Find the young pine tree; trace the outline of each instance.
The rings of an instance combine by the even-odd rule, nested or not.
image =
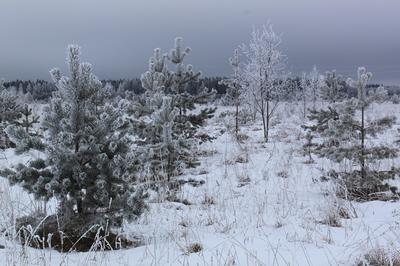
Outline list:
[[[49,106],[45,111],[43,125],[48,131],[46,154],[46,161],[40,160],[31,162],[29,166],[19,165],[15,171],[8,170],[8,177],[13,184],[18,183],[22,184],[25,189],[39,199],[47,200],[54,196],[59,200],[60,206],[58,213],[62,221],[62,226],[71,226],[71,221],[79,221],[80,225],[83,230],[90,225],[97,224],[104,225],[109,223],[120,225],[123,219],[132,219],[138,216],[143,210],[144,205],[140,199],[140,191],[134,186],[137,176],[138,161],[131,147],[130,140],[127,135],[128,127],[123,115],[127,104],[123,101],[116,104],[107,103],[102,95],[103,89],[101,82],[94,76],[91,64],[80,62],[80,47],[71,44],[68,48],[67,62],[70,76],[63,76],[58,68],[50,71],[58,90],[54,94]]]
[[[314,149],[319,145],[313,142],[314,137],[310,131],[308,131],[305,136],[306,141],[304,145],[303,146],[304,155],[308,157],[308,160],[304,163],[306,163],[310,164],[314,162],[314,160],[312,156],[312,154],[314,151]]]
[[[308,106],[309,100],[311,97],[310,85],[308,80],[307,77],[306,73],[303,73],[299,81],[299,83],[297,89],[297,99],[301,102],[302,108],[302,112],[303,118],[306,118],[308,111]]]
[[[241,81],[240,64],[239,53],[238,49],[235,49],[233,57],[229,59],[229,61],[233,69],[233,74],[231,78],[225,80],[221,80],[220,83],[227,86],[226,96],[225,97],[229,102],[235,106],[235,135],[237,139],[239,135],[239,109],[241,102]]]
[[[153,113],[149,122],[142,122],[141,130],[138,130],[138,135],[141,139],[145,139],[144,145],[139,145],[142,149],[142,158],[145,177],[151,177],[152,181],[171,181],[171,177],[181,174],[183,169],[189,166],[195,166],[195,162],[191,162],[193,144],[191,139],[185,139],[182,135],[177,135],[174,129],[176,125],[175,119],[178,114],[178,110],[172,103],[172,99],[169,97],[163,96],[161,108]]]
[[[394,178],[398,172],[398,169],[393,168],[379,169],[378,163],[388,159],[396,157],[398,150],[394,148],[382,145],[377,145],[373,143],[372,139],[392,126],[395,121],[395,117],[385,117],[378,119],[366,119],[366,115],[370,110],[368,107],[372,100],[371,98],[367,97],[366,86],[373,75],[364,68],[360,67],[358,70],[358,80],[348,79],[347,83],[351,86],[357,89],[358,94],[357,99],[353,99],[340,104],[332,105],[326,110],[317,111],[309,118],[315,121],[314,125],[307,127],[308,129],[319,133],[323,140],[316,150],[319,156],[328,158],[335,162],[339,163],[345,161],[351,162],[354,167],[352,170],[343,172],[331,171],[331,175],[338,178],[347,191],[349,197],[359,199],[370,199],[374,193],[389,190],[389,185],[384,181],[390,178]]]
[[[395,94],[391,97],[391,102],[394,104],[399,104],[400,103],[400,99],[399,95]]]
[[[194,151],[198,140],[196,136],[199,127],[203,125],[207,119],[212,117],[215,109],[204,108],[198,113],[193,112],[198,104],[206,103],[214,97],[215,91],[209,91],[205,86],[200,93],[195,95],[188,93],[188,87],[191,82],[197,82],[201,72],[194,72],[192,66],[184,64],[184,60],[190,51],[190,48],[183,49],[181,45],[182,39],[178,37],[175,41],[175,48],[171,50],[170,54],[162,54],[160,49],[155,49],[154,54],[149,61],[149,69],[141,77],[141,83],[146,92],[142,95],[132,95],[130,112],[133,116],[133,129],[140,138],[137,142],[146,166],[145,179],[170,181],[171,177],[181,174],[183,168],[198,165]],[[175,67],[175,71],[169,71],[168,64]]]
[[[45,149],[45,145],[40,137],[34,129],[35,124],[39,123],[39,116],[35,115],[30,107],[26,104],[21,110],[20,108],[21,118],[12,125],[8,125],[5,131],[10,140],[15,144],[15,153],[20,154],[28,151],[32,149],[42,151]]]
[[[11,141],[6,132],[6,128],[11,125],[14,125],[21,116],[20,110],[21,110],[20,106],[17,102],[17,96],[15,96],[9,91],[5,88],[4,84],[4,80],[0,80],[0,147],[5,148],[14,147],[16,144]]]
[[[16,124],[24,129],[26,133],[30,134],[34,134],[33,130],[33,126],[38,123],[39,123],[39,116],[33,113],[33,109],[26,104],[25,104],[23,108],[21,109],[22,119],[21,117],[20,121],[16,121]]]
[[[171,92],[174,105],[178,108],[179,112],[175,119],[177,124],[177,130],[179,130],[181,134],[185,135],[187,134],[194,138],[197,128],[203,125],[206,120],[212,117],[216,109],[214,108],[204,108],[200,110],[200,114],[188,113],[196,108],[196,104],[204,104],[214,99],[216,92],[213,90],[209,91],[206,87],[196,95],[191,95],[188,91],[188,87],[191,82],[198,82],[201,72],[196,72],[193,70],[193,66],[184,62],[185,57],[191,52],[191,48],[187,47],[184,49],[182,46],[182,38],[175,38],[175,47],[171,49],[168,58],[169,61],[175,69],[175,71],[171,73],[171,77],[170,92]]]
[[[317,104],[318,100],[320,97],[321,88],[323,87],[323,79],[319,73],[316,66],[314,66],[312,70],[309,74],[308,80],[309,78],[310,93],[312,104],[312,109],[314,112],[317,108]]]
[[[321,98],[326,101],[330,103],[335,103],[340,101],[344,99],[345,98],[345,94],[343,91],[344,87],[342,83],[343,83],[342,77],[339,75],[337,75],[336,70],[334,70],[330,72],[326,72],[325,79],[324,83],[321,88]]]
[[[17,102],[17,96],[14,95],[5,88],[4,84],[4,80],[0,80],[0,124],[6,125],[13,124],[21,117],[20,108],[19,104]]]

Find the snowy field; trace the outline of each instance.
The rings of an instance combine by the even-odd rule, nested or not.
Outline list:
[[[268,144],[263,143],[262,126],[260,122],[242,127],[242,134],[249,137],[241,143],[235,141],[228,122],[219,115],[224,112],[233,111],[226,107],[218,107],[217,113],[203,130],[216,137],[214,141],[200,146],[202,154],[201,166],[187,171],[180,179],[204,181],[199,187],[186,183],[177,196],[177,202],[165,201],[162,195],[153,195],[149,201],[149,211],[144,213],[138,221],[125,225],[122,230],[128,235],[141,238],[146,245],[137,248],[115,251],[102,251],[82,253],[61,253],[47,249],[40,250],[22,246],[17,242],[8,240],[15,218],[29,213],[43,206],[17,187],[10,187],[5,179],[1,178],[0,187],[0,228],[2,233],[0,240],[0,265],[208,265],[212,266],[225,265],[353,265],[371,249],[384,249],[388,252],[398,252],[400,248],[400,202],[378,201],[362,203],[345,201],[336,197],[333,185],[328,181],[321,181],[320,177],[328,170],[334,166],[331,161],[317,158],[315,164],[306,164],[301,148],[304,143],[303,118],[299,115],[301,107],[282,104],[272,122],[271,140]],[[397,137],[400,118],[398,104],[374,104],[372,115],[396,114],[398,118],[396,125],[375,141],[391,144]],[[42,155],[37,152],[32,152],[16,158],[11,148],[0,154],[0,167],[8,167],[19,162],[25,162]],[[47,204],[48,213],[54,212],[56,204],[54,200]],[[343,209],[350,216],[346,220],[339,215]],[[399,164],[398,159],[390,163]]]

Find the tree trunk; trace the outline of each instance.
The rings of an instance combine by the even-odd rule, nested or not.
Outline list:
[[[264,142],[268,142],[267,124],[267,119],[265,111],[265,104],[263,98],[261,101],[261,113],[263,125]]]
[[[267,100],[266,105],[266,110],[267,108],[266,113],[267,113],[266,120],[266,142],[268,142],[269,138],[269,131],[270,113],[269,109],[270,109],[269,103],[270,105],[269,100]]]
[[[78,198],[76,201],[78,202],[76,202],[77,206],[77,210],[78,214],[82,214],[83,212],[83,204],[82,199]]]
[[[313,111],[317,110],[316,109],[316,105],[317,95],[316,96],[317,91],[316,93],[316,88],[314,88],[313,91]]]
[[[362,106],[361,111],[361,175],[362,179],[365,179],[366,175],[365,162],[365,131],[364,118],[364,114],[365,110],[363,109],[366,107]]]
[[[263,127],[264,137],[264,141],[267,142],[268,142],[268,138],[267,134],[266,123],[265,113],[263,111],[262,115]]]
[[[236,138],[238,138],[239,130],[239,105],[240,104],[236,103],[236,107],[235,122],[235,128]]]
[[[29,133],[29,119],[28,115],[25,115],[25,129],[26,133]]]

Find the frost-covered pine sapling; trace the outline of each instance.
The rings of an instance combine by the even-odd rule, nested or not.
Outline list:
[[[248,98],[247,100],[254,105],[255,110],[262,116],[264,139],[268,143],[270,127],[270,121],[274,114],[281,99],[285,85],[285,81],[284,72],[287,58],[279,49],[281,42],[281,37],[274,32],[271,24],[263,25],[261,30],[254,29],[251,35],[251,39],[248,45],[242,45],[242,51],[247,60],[244,67],[244,96]]]
[[[21,117],[19,104],[17,102],[17,96],[14,95],[5,88],[4,84],[4,80],[0,80],[0,124],[6,125],[13,124]]]
[[[297,97],[300,102],[301,102],[302,106],[303,119],[304,118],[306,118],[307,114],[307,109],[309,98],[311,98],[310,95],[310,88],[309,83],[307,78],[306,73],[303,73],[300,79],[299,85],[297,89]]]
[[[33,128],[35,124],[39,123],[39,116],[33,113],[32,109],[26,104],[20,110],[22,118],[18,120],[12,125],[8,125],[5,131],[12,142],[16,144],[15,153],[20,154],[28,151],[32,149],[42,151],[44,150],[45,146],[40,136],[35,132]]]
[[[366,115],[371,99],[367,97],[366,87],[372,76],[363,66],[358,69],[358,80],[347,79],[347,83],[351,86],[357,89],[358,94],[357,99],[346,102],[339,112],[338,120],[332,122],[329,126],[327,132],[330,137],[338,139],[338,146],[327,150],[327,157],[337,162],[341,162],[345,159],[349,160],[359,167],[358,169],[345,173],[339,173],[343,180],[350,196],[363,199],[369,199],[373,193],[389,190],[389,185],[383,181],[395,177],[399,170],[393,167],[389,170],[381,170],[375,167],[377,162],[396,157],[398,150],[393,148],[382,145],[373,145],[372,142],[367,142],[371,137],[375,137],[379,134],[392,127],[395,122],[395,116],[389,116],[374,120],[366,121]]]
[[[309,121],[309,122],[301,127],[306,131],[307,131],[306,135],[307,143],[302,148],[306,150],[305,155],[309,154],[309,160],[312,155],[307,152],[313,153],[321,157],[326,157],[326,150],[338,146],[338,139],[332,138],[326,133],[329,132],[330,125],[335,121],[339,119],[339,115],[337,109],[337,105],[332,104],[325,109],[312,110],[312,109],[309,110],[310,114],[307,116]],[[312,140],[317,137],[321,137],[325,140],[321,143],[317,144],[312,142]]]
[[[151,181],[163,182],[165,181],[170,182],[172,177],[181,174],[183,169],[189,166],[195,166],[192,161],[193,165],[190,165],[192,156],[193,148],[192,140],[183,138],[182,136],[176,135],[175,126],[175,118],[178,114],[178,109],[174,106],[170,97],[163,96],[161,108],[153,113],[150,120],[147,123],[143,121],[140,127],[143,130],[138,132],[138,136],[146,141],[142,145],[138,146],[142,149],[142,158],[144,171],[144,175],[147,182],[150,177]]]
[[[344,88],[343,83],[342,77],[336,73],[336,70],[332,70],[334,71],[326,72],[324,83],[322,87],[321,88],[321,98],[326,101],[330,103],[335,103],[340,101],[344,99],[345,98],[345,94],[343,91]]]
[[[181,173],[183,168],[197,166],[198,162],[194,151],[199,141],[196,134],[199,127],[203,125],[208,118],[212,117],[215,109],[204,108],[198,113],[192,112],[198,104],[208,103],[215,96],[215,91],[209,91],[203,85],[203,89],[199,94],[193,95],[188,92],[188,85],[192,82],[197,81],[200,73],[194,72],[192,66],[184,64],[184,59],[190,51],[189,47],[183,50],[181,46],[182,39],[178,37],[175,41],[175,48],[171,50],[170,55],[162,54],[160,49],[155,49],[154,54],[149,61],[149,69],[141,77],[142,86],[145,90],[144,95],[129,95],[131,104],[129,110],[132,120],[133,130],[138,136],[136,142],[141,153],[141,157],[146,165],[144,173],[146,180],[170,181],[172,177]],[[171,131],[167,138],[162,134],[168,127]],[[175,71],[169,70],[167,63],[175,67]],[[170,143],[165,146],[165,139],[171,139]]]
[[[4,84],[4,80],[1,79],[0,82],[0,140],[0,144],[1,148],[5,148],[14,147],[15,143],[12,142],[6,133],[5,129],[10,125],[14,125],[21,116],[20,110],[20,106],[17,101],[17,96],[14,96],[10,91],[5,88]]]
[[[43,125],[48,131],[46,152],[46,160],[33,161],[29,166],[19,165],[15,171],[9,170],[7,176],[12,183],[21,183],[28,192],[34,194],[36,198],[47,200],[54,196],[59,200],[59,208],[58,213],[64,229],[79,225],[79,229],[84,230],[93,224],[104,225],[111,224],[119,226],[124,218],[130,220],[141,214],[144,208],[141,198],[141,190],[136,187],[138,161],[131,147],[128,124],[124,117],[126,105],[124,100],[114,104],[104,101],[100,103],[99,98],[102,94],[103,87],[101,83],[93,73],[91,64],[80,62],[80,47],[71,44],[68,48],[67,62],[69,69],[69,76],[63,76],[58,68],[51,70],[51,74],[58,90],[54,94],[49,106],[45,111]]]
[[[21,117],[20,121],[16,121],[16,125],[20,126],[25,129],[25,132],[29,134],[33,134],[32,129],[33,131],[33,126],[38,123],[39,123],[39,116],[33,113],[33,109],[26,104],[25,104],[23,108],[21,109],[22,119]]]
[[[308,164],[314,163],[314,159],[312,157],[313,150],[319,145],[313,142],[314,137],[313,136],[313,135],[309,130],[305,135],[306,143],[303,145],[304,155],[308,157],[308,160],[304,163],[310,163]]]
[[[33,97],[31,93],[31,91],[27,91],[27,92],[24,96],[24,102],[30,104],[28,103],[33,103],[34,101]]]
[[[399,95],[395,94],[391,97],[391,102],[394,104],[400,104],[400,99]]]
[[[377,89],[368,91],[368,96],[370,100],[378,103],[383,103],[389,99],[388,92],[384,87],[384,86],[380,85]]]
[[[358,107],[361,113],[360,123],[359,123],[358,127],[354,127],[360,132],[360,142],[359,159],[361,166],[361,177],[364,181],[367,177],[367,157],[375,156],[379,157],[384,154],[388,157],[390,156],[395,157],[397,150],[385,147],[381,147],[367,148],[365,143],[367,135],[371,135],[374,136],[378,133],[389,128],[393,125],[395,121],[395,117],[386,117],[382,119],[376,121],[370,122],[370,125],[366,125],[365,117],[365,113],[371,100],[372,99],[368,99],[367,94],[366,87],[368,83],[372,76],[372,73],[366,71],[366,69],[361,66],[358,70],[358,79],[356,80],[348,79],[347,82],[349,85],[357,89],[358,99]],[[386,157],[380,158],[382,159]]]
[[[309,80],[310,90],[312,105],[312,110],[315,111],[317,107],[316,106],[318,100],[320,96],[320,91],[324,84],[322,76],[319,73],[316,66],[314,66],[312,71],[309,74]]]
[[[172,82],[172,73],[168,69],[167,62],[167,58],[168,60],[167,54],[162,54],[160,48],[155,48],[153,56],[149,60],[149,70],[142,74],[140,79],[143,87],[145,89],[145,93],[150,96],[159,93],[167,94],[166,88],[167,89],[170,87]]]
[[[203,125],[205,121],[213,116],[216,108],[204,108],[197,114],[188,112],[195,110],[197,104],[204,104],[210,102],[215,96],[216,92],[203,86],[203,90],[194,96],[188,92],[188,87],[191,82],[198,82],[201,72],[193,72],[193,66],[189,64],[185,64],[184,60],[190,52],[190,48],[182,48],[182,38],[175,38],[175,47],[171,50],[169,54],[162,54],[160,48],[154,49],[154,54],[149,61],[149,69],[141,77],[141,81],[142,85],[145,90],[145,96],[148,100],[138,99],[135,109],[136,113],[150,114],[152,108],[148,108],[149,105],[158,105],[158,109],[161,105],[161,99],[164,94],[172,97],[172,103],[178,108],[179,112],[174,121],[177,123],[176,130],[180,130],[180,134],[188,135],[194,137],[198,127]],[[175,71],[169,70],[167,65],[169,63]],[[156,101],[149,102],[153,97]]]
[[[309,117],[311,124],[303,127],[310,132],[321,137],[321,141],[313,152],[322,157],[327,158],[339,164],[344,161],[351,162],[356,168],[350,171],[338,172],[334,170],[330,171],[330,176],[336,178],[342,182],[341,186],[347,189],[342,196],[348,196],[357,199],[370,199],[374,193],[391,189],[385,181],[390,178],[394,178],[399,170],[393,167],[389,169],[379,169],[378,165],[385,160],[393,158],[397,156],[397,149],[381,145],[375,145],[370,140],[391,127],[395,121],[395,117],[385,117],[373,120],[366,118],[367,112],[371,112],[371,108],[368,108],[373,99],[367,96],[366,89],[367,84],[371,78],[372,74],[367,72],[365,68],[359,68],[358,73],[358,79],[355,81],[350,79],[346,82],[351,86],[357,89],[358,94],[357,99],[353,99],[343,102],[329,105],[326,109],[311,111]]]
[[[227,89],[225,98],[232,104],[235,106],[235,135],[238,139],[239,131],[239,109],[241,102],[241,83],[242,81],[240,71],[240,64],[239,53],[238,49],[235,49],[233,57],[229,59],[230,64],[233,69],[233,74],[231,78],[223,80],[219,83],[226,85]]]
[[[205,87],[201,92],[196,95],[191,95],[188,91],[188,85],[192,82],[198,82],[202,72],[195,72],[192,65],[184,63],[184,59],[191,51],[190,47],[183,48],[182,43],[183,39],[179,37],[175,39],[175,45],[168,55],[168,59],[175,69],[172,74],[170,87],[174,105],[178,108],[179,112],[175,119],[177,124],[177,130],[179,130],[181,134],[188,134],[193,137],[196,132],[196,128],[203,125],[206,120],[212,117],[216,109],[217,108],[204,108],[197,114],[190,114],[187,112],[194,110],[197,104],[204,104],[209,102],[214,99],[216,93],[215,89],[210,91]]]

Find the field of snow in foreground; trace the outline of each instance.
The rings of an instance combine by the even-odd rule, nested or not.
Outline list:
[[[6,241],[5,233],[0,237],[0,245],[5,246],[0,252],[0,265],[212,265],[352,265],[370,249],[382,248],[395,252],[400,250],[400,203],[375,201],[364,203],[348,202],[335,197],[332,184],[320,181],[320,176],[335,165],[324,159],[317,159],[315,164],[304,164],[306,158],[301,155],[304,142],[304,133],[300,126],[304,122],[297,116],[299,107],[282,105],[275,120],[270,143],[263,143],[261,124],[244,126],[242,132],[248,139],[239,144],[227,130],[227,121],[218,116],[229,108],[219,108],[217,114],[204,130],[217,137],[213,142],[201,145],[203,155],[201,166],[195,169],[188,169],[186,174],[179,178],[205,181],[204,185],[196,186],[186,183],[179,193],[177,202],[162,200],[161,196],[154,195],[149,202],[150,209],[137,222],[125,225],[123,231],[142,238],[147,245],[127,250],[81,253],[72,252],[63,254],[56,251],[26,248],[15,242]],[[5,179],[0,179],[0,230],[4,232],[11,227],[13,217],[29,213],[39,204],[18,187],[10,187]],[[374,106],[374,113],[379,115],[398,113],[398,106],[386,103]],[[336,214],[339,208],[347,209],[351,219],[338,218],[339,226],[329,226],[326,221]],[[17,163],[12,150],[5,150],[6,160],[0,158],[0,167],[6,167]],[[379,138],[381,142],[392,143],[397,136],[398,120],[396,126]],[[18,158],[22,163],[41,155],[33,152]],[[56,205],[53,201],[48,204],[49,212],[53,212]],[[199,247],[200,252],[193,252],[193,247]],[[400,163],[397,158],[392,164]]]

